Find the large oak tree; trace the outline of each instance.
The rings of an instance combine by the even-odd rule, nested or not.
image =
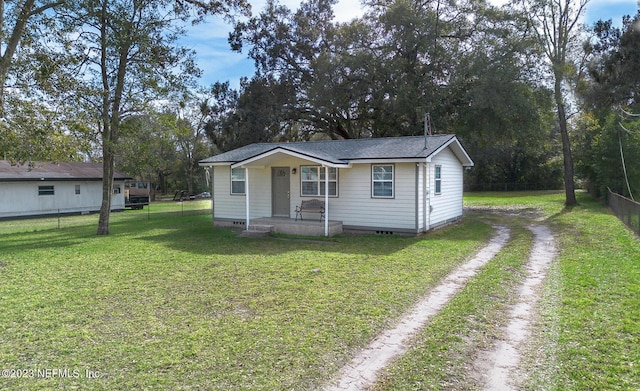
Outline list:
[[[169,2],[158,0],[78,0],[69,5],[71,9],[63,22],[74,27],[66,46],[79,63],[85,66],[77,73],[75,95],[78,99],[78,103],[92,115],[101,145],[103,165],[103,179],[102,202],[97,232],[100,236],[108,234],[113,184],[114,160],[120,133],[121,122],[124,118],[142,111],[145,106],[158,99],[165,99],[188,85],[199,72],[194,63],[192,51],[176,44],[178,39],[184,32],[183,24],[202,21],[205,16],[215,14],[229,15],[236,10],[246,12],[249,8],[244,0],[205,1],[189,0],[176,0]]]

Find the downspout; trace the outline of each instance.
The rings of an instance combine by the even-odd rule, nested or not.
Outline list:
[[[426,162],[422,163],[421,164],[423,185],[422,188],[423,189],[422,196],[421,200],[423,213],[422,214],[422,226],[423,232],[427,232],[427,206],[428,208],[427,201],[427,177]]]
[[[324,225],[325,237],[329,236],[329,229],[328,225],[329,215],[329,191],[328,193],[329,185],[329,172],[328,167],[323,165],[323,167],[325,171],[325,218]]]
[[[431,210],[431,186],[430,173],[431,173],[429,161],[425,162],[426,178],[426,205],[425,210],[427,218],[426,219],[426,223],[425,230],[428,231],[430,230]]]
[[[417,162],[415,170],[415,180],[414,178],[415,186],[415,210],[414,214],[415,218],[415,229],[416,233],[420,233],[420,221],[421,217],[419,212],[421,203],[422,203],[420,180],[420,170],[421,164]]]
[[[249,191],[249,168],[244,166],[245,170],[245,192],[246,214],[246,222],[245,229],[249,231],[250,221],[250,205],[249,200],[250,202]]]
[[[213,183],[215,180],[216,175],[215,173],[216,171],[215,166],[211,166],[211,178],[210,176],[211,184],[211,221],[213,221],[213,225],[215,228],[216,224],[216,204],[214,201],[216,197],[214,191],[215,191],[215,187]]]

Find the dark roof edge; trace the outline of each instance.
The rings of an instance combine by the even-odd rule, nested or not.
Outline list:
[[[74,178],[58,178],[52,177],[50,178],[44,177],[40,178],[0,178],[0,182],[55,182],[102,182],[102,178],[80,178],[82,177]],[[135,178],[129,177],[114,177],[113,179],[119,181],[132,180]]]

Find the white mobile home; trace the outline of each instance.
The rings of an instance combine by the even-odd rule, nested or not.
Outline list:
[[[304,200],[319,200],[323,206],[325,228],[324,234],[329,235],[328,221],[339,221],[346,230],[371,231],[394,233],[418,233],[427,231],[460,218],[463,211],[463,169],[474,164],[455,135],[435,135],[424,137],[406,137],[305,142],[253,144],[202,160],[199,164],[208,170],[211,178],[214,207],[213,217],[216,225],[241,225],[247,227],[259,218],[297,219]]]
[[[0,218],[42,215],[64,213],[86,213],[99,211],[102,200],[102,163],[62,163],[32,162],[31,165],[25,164],[13,165],[7,161],[0,161]],[[133,178],[115,171],[113,189],[112,210],[121,210],[125,209],[124,186],[124,181]]]

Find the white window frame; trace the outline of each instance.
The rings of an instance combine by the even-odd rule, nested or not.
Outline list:
[[[77,184],[75,186],[75,195],[80,195],[81,193],[81,185]]]
[[[236,168],[231,168],[230,175],[230,191],[231,195],[246,195],[246,168],[238,167]],[[234,182],[243,183],[243,191],[241,192],[234,192]],[[234,170],[237,173],[242,172],[242,178],[239,178],[236,173],[236,176],[234,179]]]
[[[38,195],[41,196],[46,196],[55,195],[55,186],[53,185],[40,185],[42,186],[38,186]]]
[[[325,167],[308,165],[300,166],[300,197],[313,197],[324,196],[323,188],[325,181]],[[334,167],[329,167],[329,197],[337,198],[339,193],[338,188],[338,169]],[[317,192],[315,194],[305,193],[303,184],[305,182],[317,184],[316,188]],[[306,170],[315,170],[315,179],[304,179]],[[331,183],[335,183],[335,193],[331,193]],[[335,171],[335,179],[332,179],[333,173]]]
[[[395,164],[372,164],[371,169],[371,198],[381,198],[390,199],[395,198]],[[376,195],[376,183],[391,183],[391,195]],[[391,179],[385,178],[376,178],[376,167],[391,167],[391,172],[387,171],[382,173],[391,173]]]
[[[435,194],[441,194],[442,192],[442,166],[437,164],[434,168],[434,184]]]

